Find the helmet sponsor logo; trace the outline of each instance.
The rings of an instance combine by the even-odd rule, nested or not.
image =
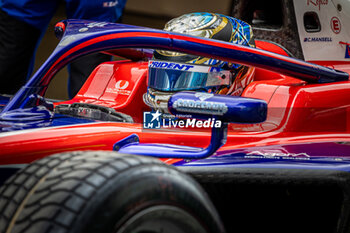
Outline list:
[[[180,63],[161,61],[149,61],[149,68],[164,69],[177,70],[181,71],[196,72],[205,73],[216,72],[220,72],[222,68],[218,67],[205,65],[193,65],[184,63]]]
[[[307,5],[313,5],[319,8],[319,12],[321,8],[321,5],[326,5],[328,4],[328,0],[307,0]]]
[[[166,62],[158,62],[154,61],[150,63],[150,67],[153,68],[162,68],[169,69],[180,70],[187,71],[194,67],[193,65],[180,64],[176,63]]]
[[[304,40],[304,42],[332,42],[332,38],[330,37],[305,37]]]
[[[330,21],[332,31],[336,34],[339,34],[341,31],[341,25],[340,20],[336,17],[332,17],[331,19],[331,23]]]

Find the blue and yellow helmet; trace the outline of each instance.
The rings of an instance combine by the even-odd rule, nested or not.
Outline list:
[[[188,90],[209,92],[213,93],[231,95],[240,95],[245,87],[253,80],[254,68],[210,58],[176,52],[160,50],[155,50],[153,59],[149,62],[148,85],[148,91],[144,97],[145,102],[150,106],[157,109],[165,107],[168,97],[175,92]],[[166,23],[164,30],[192,35],[206,38],[215,39],[251,47],[255,47],[254,39],[252,29],[250,25],[238,19],[220,14],[201,12],[195,13],[185,14]],[[177,69],[180,67],[185,67],[182,69]]]
[[[199,13],[192,13],[183,15],[166,23],[164,30],[192,35],[206,38],[215,39],[251,47],[255,47],[252,29],[250,25],[238,19],[220,14],[201,12]],[[202,57],[167,51],[155,51],[154,56],[155,59],[178,62],[197,64],[216,66],[228,66],[228,68],[237,68],[241,65],[235,64],[228,64],[219,60]]]

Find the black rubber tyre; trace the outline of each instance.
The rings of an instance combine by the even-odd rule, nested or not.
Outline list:
[[[129,232],[140,233],[160,232],[164,233],[183,232],[224,232],[223,227],[216,211],[203,189],[190,177],[182,173],[175,168],[166,165],[156,159],[145,157],[121,154],[110,152],[74,152],[58,154],[36,161],[10,178],[0,190],[0,233],[46,233],[50,232],[65,233],[125,233]]]

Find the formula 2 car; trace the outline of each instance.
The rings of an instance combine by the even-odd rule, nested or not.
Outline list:
[[[0,192],[0,232],[225,232],[248,232],[259,231],[282,232],[349,232],[350,162],[348,115],[350,84],[349,80],[350,64],[343,62],[329,62],[323,66],[291,58],[280,46],[264,41],[256,41],[257,49],[219,41],[158,30],[118,24],[70,20],[58,24],[57,32],[63,36],[54,53],[18,93],[12,97],[1,96],[0,172],[2,186]],[[256,67],[255,77],[240,97],[223,96],[206,93],[180,92],[173,95],[168,102],[169,111],[181,119],[161,119],[158,112],[152,112],[142,99],[147,87],[148,60],[152,57],[152,49],[161,49],[193,54]],[[77,95],[67,102],[44,99],[45,92],[54,75],[70,61],[92,52],[106,52],[126,59],[103,63],[95,69]]]

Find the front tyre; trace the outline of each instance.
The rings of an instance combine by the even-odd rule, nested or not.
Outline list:
[[[48,232],[71,233],[90,233],[94,232],[115,233],[148,233],[159,232],[166,233],[189,232],[224,232],[223,227],[213,206],[205,193],[193,179],[174,168],[166,165],[156,159],[138,156],[126,155],[110,152],[71,152],[54,155],[35,162],[12,177],[0,190],[0,232],[9,233],[44,233]]]

